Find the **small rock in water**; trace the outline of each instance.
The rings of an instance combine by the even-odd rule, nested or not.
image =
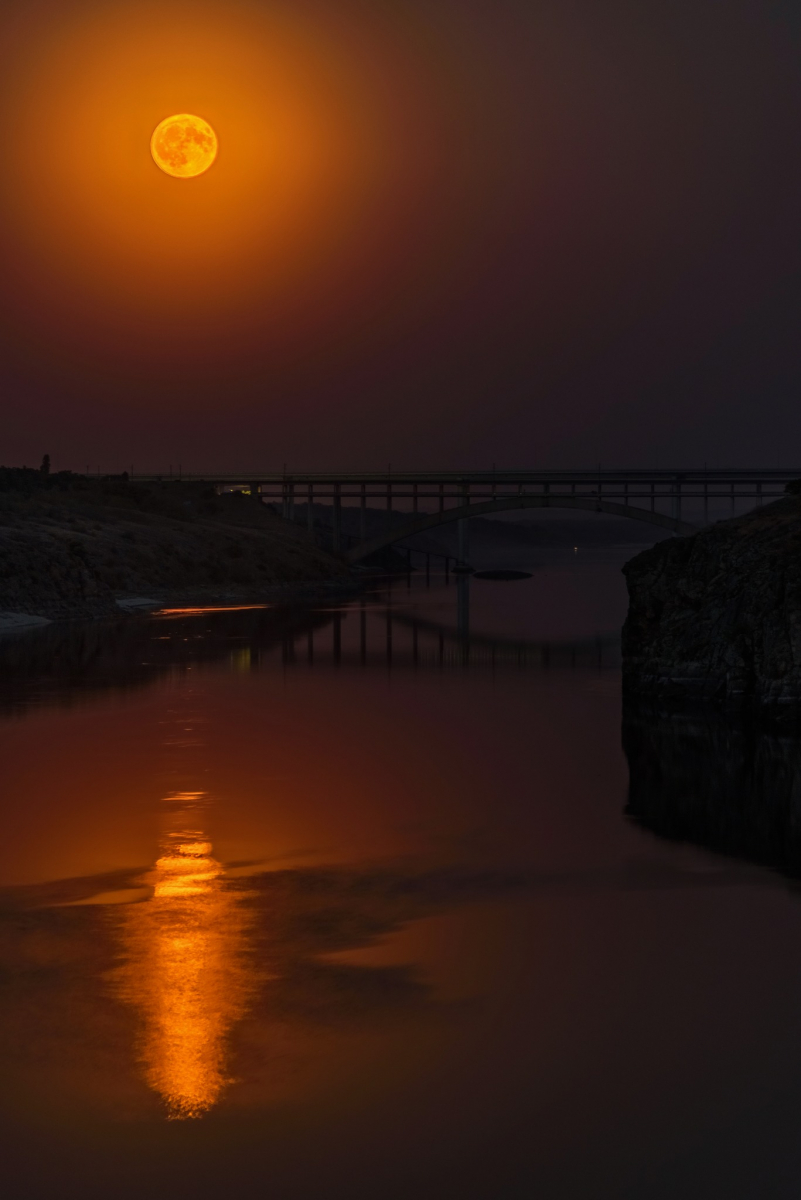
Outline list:
[[[49,620],[43,617],[25,613],[0,611],[0,634],[16,632],[20,630],[35,628],[50,624]]]
[[[525,571],[509,569],[495,569],[497,570],[476,571],[473,576],[477,579],[496,581],[516,581],[532,578],[532,573]]]
[[[156,610],[162,607],[161,602],[143,597],[130,597],[116,599],[117,606],[125,611],[151,611]]]

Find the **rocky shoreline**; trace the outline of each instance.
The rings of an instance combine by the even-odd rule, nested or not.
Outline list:
[[[353,590],[354,581],[344,561],[317,546],[306,531],[283,521],[266,506],[239,492],[219,496],[209,485],[172,482],[143,486],[118,477],[96,481],[69,474],[44,478],[38,471],[0,470],[0,615],[0,632],[47,620],[106,617],[166,605],[279,602]]]
[[[801,710],[801,485],[793,483],[783,499],[687,537],[668,539],[636,556],[624,567],[630,602],[622,637],[624,694],[629,698],[644,697],[673,703],[712,702],[731,707],[748,707],[771,716],[791,715]]]

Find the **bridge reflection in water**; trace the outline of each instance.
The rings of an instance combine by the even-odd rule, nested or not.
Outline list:
[[[287,633],[278,646],[233,653],[241,656],[241,665],[253,667],[273,661],[279,653],[284,667],[300,669],[334,667],[365,669],[440,671],[456,668],[486,669],[613,668],[620,663],[620,640],[618,632],[571,640],[513,638],[471,631],[469,616],[469,579],[459,580],[456,624],[440,623],[405,609],[369,605],[368,601],[329,611],[327,623]]]
[[[227,888],[222,865],[213,857],[212,847],[203,830],[203,810],[208,800],[203,793],[179,793],[166,797],[165,829],[158,861],[142,881],[153,889],[149,899],[121,907],[121,940],[125,964],[113,974],[117,996],[137,1009],[141,1020],[139,1055],[148,1085],[164,1099],[171,1119],[199,1118],[216,1103],[229,1080],[226,1068],[228,1032],[245,1012],[254,984],[245,953],[249,921],[242,891]]]

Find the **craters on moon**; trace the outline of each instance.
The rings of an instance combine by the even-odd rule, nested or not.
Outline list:
[[[177,178],[189,178],[202,174],[211,166],[216,157],[218,146],[217,136],[211,126],[203,119],[192,114],[178,114],[164,119],[158,124],[151,137],[151,154],[157,166],[166,173]]]

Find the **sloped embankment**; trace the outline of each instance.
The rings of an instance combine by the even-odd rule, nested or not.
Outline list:
[[[226,600],[266,598],[282,585],[345,580],[348,571],[338,559],[316,546],[304,530],[288,525],[252,497],[236,494],[218,496],[208,485],[167,482],[146,487],[119,479],[93,481],[73,476],[37,480],[35,472],[1,472],[0,487],[0,610],[49,617],[99,616],[118,612],[117,599],[127,596],[146,596],[161,601],[199,602],[216,598]]]

